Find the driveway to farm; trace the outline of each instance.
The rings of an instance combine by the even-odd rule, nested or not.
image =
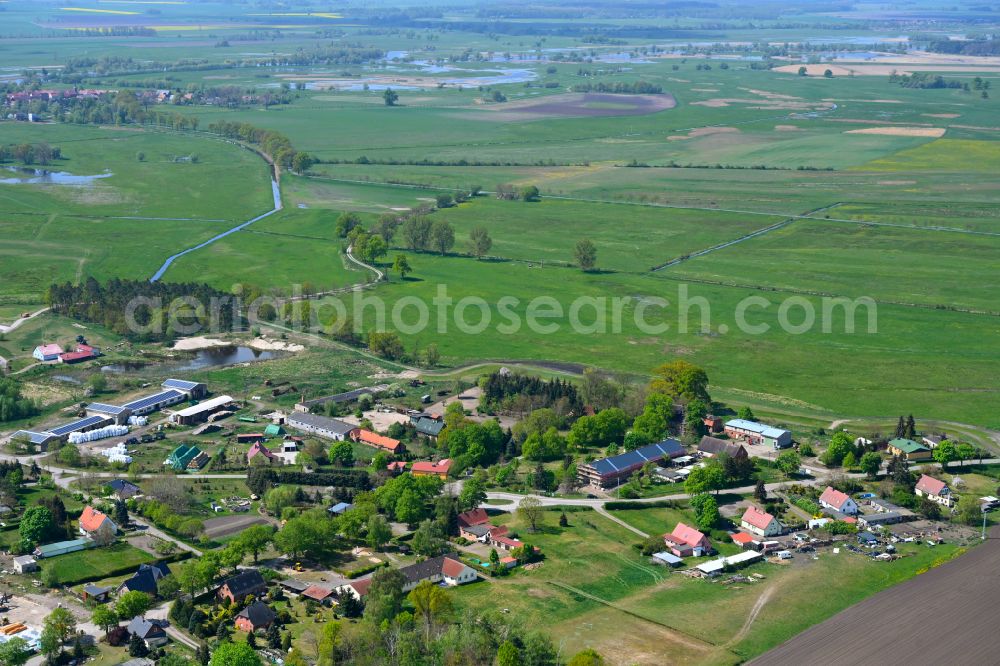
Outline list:
[[[30,314],[26,317],[19,318],[10,324],[8,325],[0,324],[0,334],[4,334],[12,331],[16,329],[24,323],[48,311],[48,306]]]

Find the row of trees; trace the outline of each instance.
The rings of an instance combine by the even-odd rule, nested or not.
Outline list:
[[[298,173],[304,173],[316,162],[307,152],[295,150],[287,136],[273,130],[264,129],[245,122],[218,121],[207,126],[210,132],[257,146],[278,165]]]
[[[615,83],[601,82],[576,84],[572,86],[573,92],[591,92],[615,94],[662,94],[663,91],[662,86],[647,82],[637,81],[635,82],[613,82]]]

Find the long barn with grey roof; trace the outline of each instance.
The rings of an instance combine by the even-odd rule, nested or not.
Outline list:
[[[685,454],[685,449],[679,442],[673,439],[665,440],[614,456],[583,464],[578,467],[578,477],[583,483],[606,489],[621,483],[649,462],[656,464],[676,458]]]
[[[342,441],[346,439],[351,431],[358,427],[357,426],[335,419],[319,415],[301,412],[292,412],[287,419],[287,425],[301,431],[311,433],[321,437]]]

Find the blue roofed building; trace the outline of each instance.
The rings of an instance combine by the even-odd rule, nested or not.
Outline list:
[[[72,432],[88,432],[103,427],[112,423],[112,419],[106,416],[94,415],[75,420],[48,430],[52,434],[61,439],[66,439]]]
[[[329,513],[338,515],[342,514],[354,506],[350,503],[344,502],[340,502],[335,505],[329,508],[328,511]]]
[[[789,431],[753,421],[741,419],[733,419],[725,423],[724,431],[731,439],[745,441],[750,444],[761,444],[777,449],[786,448],[792,445],[792,437]]]
[[[16,441],[23,440],[29,443],[41,452],[46,452],[50,444],[59,440],[61,438],[49,432],[41,432],[25,430],[19,430],[11,435],[11,442]]]
[[[128,408],[99,402],[87,404],[85,411],[88,416],[101,416],[111,418],[115,423],[120,425],[127,423],[131,412]]]
[[[199,399],[204,397],[207,393],[207,386],[202,383],[177,379],[167,379],[162,384],[163,390],[174,390],[185,394],[188,398]]]
[[[604,489],[617,486],[649,462],[658,465],[684,455],[686,451],[679,441],[672,439],[665,440],[614,456],[582,464],[578,468],[578,477],[582,483]]]
[[[187,399],[186,394],[176,390],[170,389],[125,403],[123,407],[128,409],[135,415],[145,415],[163,409],[163,408],[183,402]]]

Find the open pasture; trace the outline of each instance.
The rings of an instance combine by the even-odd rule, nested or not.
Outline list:
[[[992,311],[996,310],[996,300],[991,288],[991,277],[1000,271],[1000,235],[986,236],[957,232],[898,228],[816,220],[798,220],[788,226],[666,269],[672,274],[737,284],[804,290],[854,298],[866,295],[877,300],[916,304],[924,306],[958,307]],[[836,217],[836,207],[828,213]]]
[[[12,302],[35,304],[41,302],[46,287],[56,281],[78,281],[89,276],[104,280],[111,277],[142,278],[150,276],[167,256],[233,226],[234,220],[244,220],[269,208],[268,168],[256,155],[232,145],[201,137],[126,129],[0,124],[0,143],[47,142],[60,148],[64,157],[46,168],[52,171],[65,171],[77,176],[111,174],[86,185],[38,184],[0,184],[0,255],[6,257],[0,265],[0,297]]]
[[[590,238],[601,250],[600,268],[618,271],[641,272],[693,251],[737,238],[774,223],[770,218],[735,213],[650,207],[630,207],[619,205],[548,199],[537,202],[511,202],[479,197],[468,203],[436,213],[435,217],[448,220],[455,228],[460,252],[471,228],[483,227],[487,228],[495,242],[490,254],[506,259],[567,265],[573,263],[573,248],[578,238]],[[615,223],[627,219],[627,225]]]

